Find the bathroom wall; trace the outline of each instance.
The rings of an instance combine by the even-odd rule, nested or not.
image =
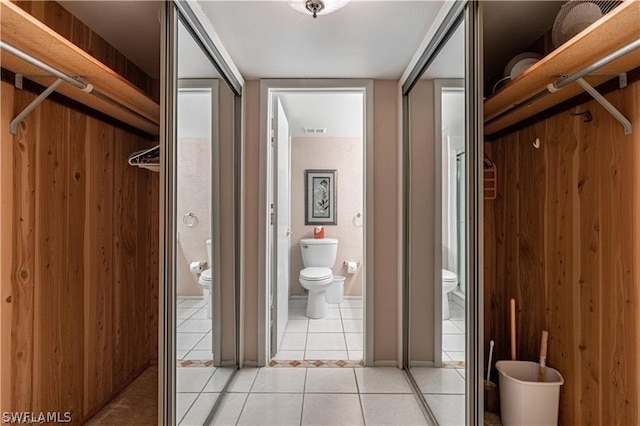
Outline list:
[[[363,226],[358,226],[354,219],[358,213],[363,213],[363,140],[359,138],[315,137],[294,137],[291,141],[291,222],[292,230],[290,258],[291,274],[290,295],[305,295],[304,290],[298,280],[299,273],[303,266],[299,241],[304,238],[313,238],[313,226],[305,225],[305,169],[337,169],[337,225],[326,225],[325,237],[339,239],[337,259],[333,271],[334,275],[345,275],[345,296],[362,296],[363,268],[359,267],[355,274],[347,274],[343,261],[356,261],[363,265]],[[361,218],[359,224],[364,223]]]
[[[560,392],[559,425],[638,425],[640,420],[640,188],[640,82],[636,81],[623,89],[610,92],[604,96],[632,122],[634,133],[625,137],[621,125],[594,100],[561,112],[485,144],[485,149],[498,167],[498,198],[484,201],[484,269],[485,355],[491,338],[496,341],[494,359],[508,359],[508,304],[511,297],[517,300],[517,359],[538,361],[541,330],[549,330],[547,365],[560,371],[565,380]],[[591,111],[594,121],[587,123],[569,113]],[[541,142],[539,150],[531,146],[537,137]]]
[[[178,142],[177,151],[178,155],[177,176],[177,226],[178,238],[177,291],[179,296],[202,295],[197,276],[189,271],[189,263],[195,261],[207,261],[206,240],[211,238],[211,223],[212,213],[211,208],[212,186],[211,164],[212,160],[212,107],[211,92],[202,92],[184,91],[178,93]],[[183,223],[183,217],[190,213],[194,213],[199,222],[194,226],[190,227]]]
[[[374,170],[374,234],[373,238],[374,254],[374,310],[373,314],[374,330],[374,361],[387,364],[398,362],[398,330],[399,260],[398,256],[399,220],[399,173],[398,80],[374,80],[373,109],[374,138],[373,142]],[[256,363],[258,358],[258,285],[265,285],[263,278],[259,276],[259,230],[260,144],[260,80],[247,80],[243,91],[244,111],[243,173],[244,208],[243,269],[244,340],[243,349],[245,362]]]
[[[410,170],[411,174],[409,223],[410,227],[410,265],[409,269],[410,289],[410,350],[409,359],[413,364],[434,361],[434,285],[435,197],[435,134],[434,87],[433,80],[420,80],[409,94],[410,152]]]

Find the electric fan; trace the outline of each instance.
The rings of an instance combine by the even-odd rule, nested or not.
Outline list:
[[[556,48],[560,46],[576,35],[616,7],[622,1],[600,0],[571,0],[562,6],[555,20],[552,31],[552,42]]]

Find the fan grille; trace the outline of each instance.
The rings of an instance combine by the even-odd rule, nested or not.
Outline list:
[[[552,32],[552,39],[553,43],[556,48],[563,44],[619,5],[623,1],[603,0],[571,0],[562,6],[555,20]]]

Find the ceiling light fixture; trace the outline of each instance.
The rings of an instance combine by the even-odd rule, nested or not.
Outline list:
[[[327,15],[340,9],[346,5],[350,0],[290,0],[290,6],[299,12],[307,14],[311,13],[314,19],[319,15]]]

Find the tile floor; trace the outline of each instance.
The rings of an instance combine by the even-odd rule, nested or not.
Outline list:
[[[398,425],[423,425],[427,424],[422,412],[402,371],[396,368],[246,368],[237,372],[221,402],[211,425]]]
[[[464,306],[459,298],[450,295],[449,305],[450,315],[450,320],[443,320],[442,337],[442,358],[443,362],[454,361],[465,362],[465,315]]]
[[[206,310],[205,303],[202,297],[180,297],[179,295],[177,309],[177,360],[212,360],[212,321],[206,317]]]
[[[178,367],[176,372],[177,376],[177,394],[176,413],[177,425],[203,425],[208,415],[234,370],[227,368],[201,367],[190,367],[186,368]],[[212,321],[206,317],[206,310],[205,303],[202,297],[178,297],[177,314],[177,360],[212,360]]]
[[[194,367],[182,368],[178,367],[176,389],[177,393],[176,410],[176,416],[177,424],[190,426],[203,425],[207,417],[235,369],[229,368],[201,367]]]
[[[305,315],[306,307],[306,299],[294,298],[289,301],[289,318],[284,336],[274,360],[361,360],[363,356],[363,311],[362,298],[345,298],[343,304],[329,304],[329,314],[324,319],[310,319]]]

